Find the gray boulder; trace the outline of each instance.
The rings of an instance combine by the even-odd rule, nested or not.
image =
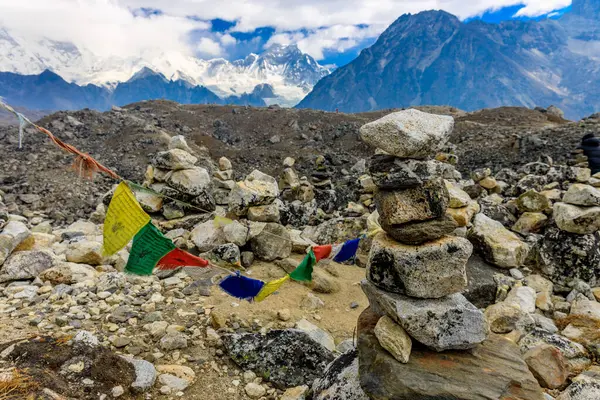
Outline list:
[[[358,217],[349,217],[345,218],[339,218],[328,220],[317,226],[307,226],[303,231],[301,235],[304,238],[318,244],[325,244],[340,243],[357,238],[367,229],[367,222],[366,218]]]
[[[9,221],[4,225],[3,229],[0,233],[0,266],[2,265],[14,250],[20,244],[32,234],[24,223],[17,221]]]
[[[244,370],[251,370],[272,383],[280,389],[304,385],[311,385],[315,379],[321,377],[326,368],[334,359],[333,353],[316,342],[306,333],[299,330],[293,329],[289,330],[269,330],[266,335],[249,333],[245,334],[231,334],[222,336],[224,347],[226,351],[235,363]]]
[[[372,146],[383,150],[390,154],[402,158],[425,158],[441,150],[448,140],[454,126],[454,121],[453,117],[430,114],[413,109],[391,113],[380,119],[362,126],[360,130],[361,139]]]
[[[283,259],[289,257],[292,251],[292,242],[290,234],[285,227],[276,223],[268,223],[261,232],[250,241],[252,250],[256,257],[265,261],[272,261],[278,259]]]
[[[446,351],[442,353],[434,353],[423,347],[413,347],[409,362],[405,364],[396,361],[393,356],[381,347],[374,333],[374,328],[380,316],[368,308],[359,318],[358,333],[359,374],[361,387],[370,399],[418,400],[451,400],[515,399],[524,400],[544,400],[543,392],[522,358],[518,348],[512,342],[495,334],[471,351]]]
[[[132,390],[136,392],[144,392],[150,389],[154,384],[156,380],[157,373],[155,368],[153,364],[145,360],[136,359],[129,357],[122,356],[122,358],[126,360],[132,364],[134,368],[136,377],[135,381],[131,385]]]
[[[437,351],[443,351],[453,349],[469,349],[484,341],[488,333],[488,327],[483,313],[470,303],[460,294],[455,294],[439,299],[415,299],[402,295],[389,293],[379,289],[364,279],[361,283],[363,290],[367,296],[374,311],[379,314],[386,314],[404,328],[412,338]]]
[[[244,216],[247,212],[249,207],[267,205],[272,203],[279,195],[279,187],[276,179],[255,169],[251,174],[248,175],[244,181],[236,183],[229,195],[229,210],[239,216]]]
[[[176,148],[165,151],[158,152],[152,160],[152,165],[157,168],[171,170],[179,170],[193,168],[198,159],[186,151],[178,148]]]
[[[211,220],[197,225],[190,233],[190,237],[193,242],[201,252],[206,252],[211,250],[216,247],[226,243],[226,237],[224,233],[224,227],[218,226]]]
[[[313,400],[370,400],[361,388],[358,374],[359,370],[358,359],[358,353],[355,348],[335,359],[332,363],[328,365],[322,376],[315,380],[312,387],[313,395]]]
[[[381,233],[374,238],[367,266],[367,278],[373,283],[387,292],[405,294],[412,297],[423,298],[440,298],[455,293],[462,292],[467,286],[466,264],[474,248],[467,239],[447,236],[440,239],[417,246],[407,245],[393,241],[387,234]]]
[[[44,271],[55,266],[55,258],[51,252],[47,251],[21,251],[23,252],[18,252],[9,257],[0,270],[0,282],[4,282],[16,280],[32,279],[36,277]]]
[[[211,188],[212,182],[211,178],[207,170],[201,167],[195,167],[193,168],[180,170],[172,173],[167,177],[167,184],[172,188],[191,196],[199,196],[204,194]]]

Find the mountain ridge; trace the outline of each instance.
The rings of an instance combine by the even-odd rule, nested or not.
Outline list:
[[[128,104],[146,100],[161,99],[175,101],[182,104],[225,104],[240,105],[263,106],[267,105],[261,96],[266,93],[272,93],[273,88],[266,84],[257,86],[253,92],[239,95],[233,95],[221,98],[209,89],[203,86],[191,84],[181,79],[175,80],[167,79],[164,75],[145,67],[125,82],[118,83],[114,88],[104,87],[89,84],[80,86],[74,83],[70,83],[54,72],[47,70],[37,75],[23,75],[6,72],[0,72],[0,96],[6,99],[12,105],[33,110],[74,110],[88,108],[103,111],[107,110],[112,106],[123,106]]]
[[[168,80],[184,80],[195,86],[204,86],[222,98],[250,94],[257,85],[265,83],[273,86],[276,97],[268,102],[291,106],[297,104],[312,88],[317,81],[330,72],[310,56],[301,52],[296,45],[273,45],[267,48],[260,54],[251,54],[241,60],[229,61],[223,58],[205,60],[175,52],[161,54],[149,59],[134,56],[122,58],[97,56],[87,49],[79,48],[72,43],[52,41],[48,39],[34,40],[21,38],[0,27],[0,54],[4,54],[0,62],[0,71],[26,75],[37,75],[48,69],[61,76],[65,81],[83,86],[89,84],[111,88],[129,80],[145,68],[160,73]]]
[[[478,19],[463,23],[456,17],[444,11],[427,11],[416,14],[407,14],[397,18],[371,47],[364,49],[356,59],[319,81],[308,95],[298,104],[297,108],[314,108],[328,111],[361,112],[420,105],[450,105],[467,111],[504,106],[546,107],[553,104],[563,109],[569,118],[577,119],[600,110],[600,97],[595,83],[600,77],[600,52],[596,45],[600,45],[600,32],[593,21],[578,14],[568,14],[557,20],[528,21],[514,20],[491,25]],[[573,3],[577,10],[600,9],[600,0],[578,0]]]

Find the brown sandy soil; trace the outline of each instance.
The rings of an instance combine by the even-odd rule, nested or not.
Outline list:
[[[336,280],[342,285],[340,292],[333,294],[315,294],[324,301],[325,305],[322,309],[315,311],[308,311],[300,308],[301,301],[311,290],[304,285],[294,282],[287,282],[279,292],[261,303],[250,303],[232,298],[217,288],[213,288],[211,297],[206,298],[206,306],[214,305],[214,311],[220,312],[228,317],[235,313],[247,320],[259,320],[262,326],[275,328],[286,326],[292,327],[295,322],[304,318],[330,333],[337,343],[353,337],[358,317],[368,304],[366,297],[358,284],[365,276],[365,270],[359,267],[335,264],[335,268],[339,271],[340,275]],[[229,371],[225,372],[221,367],[219,372],[207,362],[197,374],[195,383],[186,390],[184,398],[192,400],[227,400],[247,399],[243,388],[245,384],[240,376],[236,376],[239,371],[236,365],[225,356],[217,363],[227,365]],[[246,275],[266,281],[283,277],[285,273],[279,268],[267,263],[257,263]],[[288,308],[291,313],[291,319],[286,323],[278,322],[277,311]],[[354,310],[350,308],[351,302],[357,302],[360,306]],[[236,380],[242,381],[237,388],[232,384]]]
[[[358,267],[332,263],[328,268],[338,275],[335,279],[341,286],[341,290],[334,294],[325,294],[313,293],[324,301],[324,307],[313,311],[302,309],[300,305],[303,298],[312,291],[305,285],[295,282],[287,282],[280,291],[261,303],[251,303],[238,300],[227,295],[216,286],[212,288],[210,297],[200,298],[200,301],[190,302],[180,308],[187,312],[193,312],[200,307],[219,313],[231,321],[238,320],[237,316],[246,321],[258,322],[257,326],[269,329],[287,328],[292,327],[299,320],[304,318],[330,333],[337,343],[353,337],[358,317],[368,304],[365,296],[360,288],[359,283],[365,276],[365,270]],[[154,362],[155,365],[166,364],[181,364],[191,367],[196,373],[196,380],[185,392],[183,398],[193,400],[212,400],[249,399],[244,390],[243,372],[225,355],[208,347],[193,346],[181,351],[182,357],[175,362],[168,358]],[[37,335],[46,335],[50,332],[42,332],[28,324],[29,315],[19,318],[10,318],[4,315],[0,319],[0,343],[12,341]],[[266,281],[283,277],[285,273],[282,269],[270,263],[257,262],[245,275]],[[102,321],[90,321],[97,334],[110,335]],[[174,394],[162,395],[158,390],[159,384],[151,392],[152,398],[161,399],[177,398]],[[291,317],[287,322],[280,321],[277,316],[277,312],[284,309],[289,309]],[[147,394],[136,397],[122,395],[121,399],[146,399]],[[268,398],[278,399],[282,392],[274,391]],[[354,302],[358,303],[358,307],[353,309],[349,306]],[[178,317],[173,315],[174,323],[178,322]],[[234,381],[239,381],[238,387],[234,385]],[[179,319],[182,325],[185,319]]]

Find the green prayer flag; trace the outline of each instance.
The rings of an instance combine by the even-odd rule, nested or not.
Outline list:
[[[317,263],[315,255],[312,249],[310,251],[303,260],[300,264],[290,275],[291,279],[298,281],[305,281],[309,282],[312,281],[312,274],[314,265]]]
[[[175,249],[173,242],[165,237],[150,221],[134,237],[132,247],[127,264],[125,268],[125,272],[138,275],[151,275],[158,262],[168,253]]]

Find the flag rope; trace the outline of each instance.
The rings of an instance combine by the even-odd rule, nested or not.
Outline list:
[[[180,205],[206,213],[213,212],[158,192],[152,189],[125,179],[99,162],[90,155],[82,152],[75,147],[62,141],[48,130],[34,123],[21,113],[17,112],[13,107],[9,105],[0,97],[0,107],[16,116],[19,122],[19,149],[22,149],[24,132],[28,124],[47,136],[58,147],[75,156],[73,167],[77,170],[79,175],[91,179],[98,170],[111,178],[139,191],[145,191],[154,195],[171,200]],[[255,292],[249,300],[261,301],[268,297],[289,279],[300,281],[312,281],[312,268],[321,258],[316,258],[313,250],[316,246],[310,246],[310,250],[303,261],[295,271],[280,279],[268,283],[241,276],[239,271],[234,273],[207,260],[208,266],[220,270],[228,275],[219,285],[227,292],[222,284],[226,281],[233,283],[233,278],[243,279],[247,282],[254,281],[262,286],[252,288]],[[348,247],[348,254],[352,253],[352,257],[339,260],[340,263],[354,258],[358,245],[358,241],[371,236],[381,231],[381,227],[361,235],[359,238],[337,245],[338,249],[335,254],[343,254],[343,250]],[[268,232],[261,232],[285,241],[292,241],[291,237],[287,238]],[[234,222],[233,219],[221,217],[230,223]],[[332,256],[333,261],[338,261],[338,256]],[[153,223],[148,215],[149,224]],[[351,246],[347,246],[352,242],[356,242]],[[156,228],[151,228],[159,232]]]

